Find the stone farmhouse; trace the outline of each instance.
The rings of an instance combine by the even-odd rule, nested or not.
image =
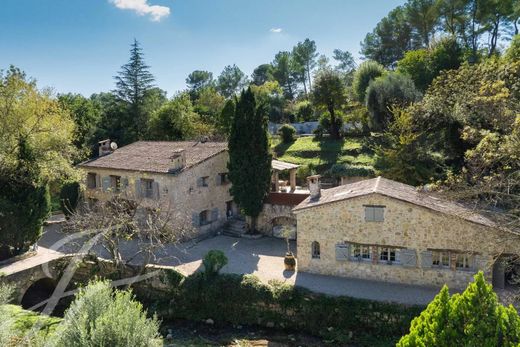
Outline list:
[[[483,270],[496,287],[503,287],[505,279],[505,260],[509,256],[520,252],[520,236],[499,229],[492,221],[458,204],[437,198],[433,194],[419,191],[414,187],[379,177],[324,190],[320,189],[318,176],[311,176],[309,180],[311,195],[293,209],[297,222],[297,245],[298,267],[300,271],[401,283],[434,286],[441,286],[446,283],[451,288],[464,288],[478,270]]]
[[[107,140],[99,142],[99,157],[80,164],[79,166],[86,174],[86,185],[85,198],[89,201],[108,201],[116,194],[125,198],[141,200],[143,206],[159,206],[172,212],[177,218],[185,216],[185,223],[190,223],[202,234],[216,230],[222,226],[228,216],[236,213],[237,209],[229,192],[230,184],[227,175],[227,164],[228,160],[227,143],[219,142],[169,142],[139,141],[118,149]]]

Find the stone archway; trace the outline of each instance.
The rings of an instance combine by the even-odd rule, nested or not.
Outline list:
[[[33,282],[23,293],[21,297],[21,305],[23,309],[28,309],[50,298],[53,293],[55,289],[57,284],[55,280],[51,278],[47,277],[43,277]]]

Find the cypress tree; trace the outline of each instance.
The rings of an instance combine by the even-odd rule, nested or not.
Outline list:
[[[232,183],[231,194],[244,213],[252,218],[251,229],[256,230],[256,220],[262,209],[264,200],[268,192],[271,174],[271,161],[272,157],[269,148],[269,142],[267,134],[267,121],[266,112],[263,106],[257,107],[255,98],[250,88],[242,92],[236,106],[229,139],[229,152],[230,160],[228,164],[229,176]]]

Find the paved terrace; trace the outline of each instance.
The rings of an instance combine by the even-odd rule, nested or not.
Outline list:
[[[373,300],[395,302],[405,304],[427,305],[438,292],[438,288],[398,284],[321,275],[302,272],[284,272],[283,256],[287,247],[284,240],[266,237],[256,240],[219,236],[196,243],[189,243],[167,246],[161,254],[159,264],[173,266],[181,273],[188,275],[200,269],[203,256],[210,250],[215,249],[221,250],[227,255],[229,262],[224,268],[222,272],[241,274],[254,274],[266,283],[270,280],[274,279],[306,288],[316,292],[332,295],[342,295]],[[31,258],[0,268],[0,272],[12,273],[28,265],[32,266],[59,257],[61,253],[71,253],[78,249],[79,245],[61,247],[58,252],[49,250],[53,244],[64,238],[65,234],[61,233],[59,225],[52,225],[47,227],[44,235],[39,244],[38,254]],[[129,255],[134,254],[137,246],[134,242],[128,242],[125,246],[125,250]],[[94,251],[101,256],[106,256],[103,249],[99,248]],[[296,245],[292,242],[292,251]]]

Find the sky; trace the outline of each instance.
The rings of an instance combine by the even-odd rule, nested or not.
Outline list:
[[[150,66],[158,87],[167,91],[169,96],[185,88],[186,75],[195,70],[209,70],[217,77],[225,66],[235,64],[248,75],[260,64],[272,61],[276,53],[282,50],[291,50],[295,44],[308,38],[315,41],[319,52],[331,57],[334,49],[348,50],[359,60],[360,42],[390,10],[404,2],[404,0],[0,0],[0,70],[15,65],[37,80],[39,87],[51,87],[58,93],[74,92],[85,95],[112,90],[114,86],[114,76],[122,65],[128,61],[130,44],[136,38],[144,49],[146,63]]]

